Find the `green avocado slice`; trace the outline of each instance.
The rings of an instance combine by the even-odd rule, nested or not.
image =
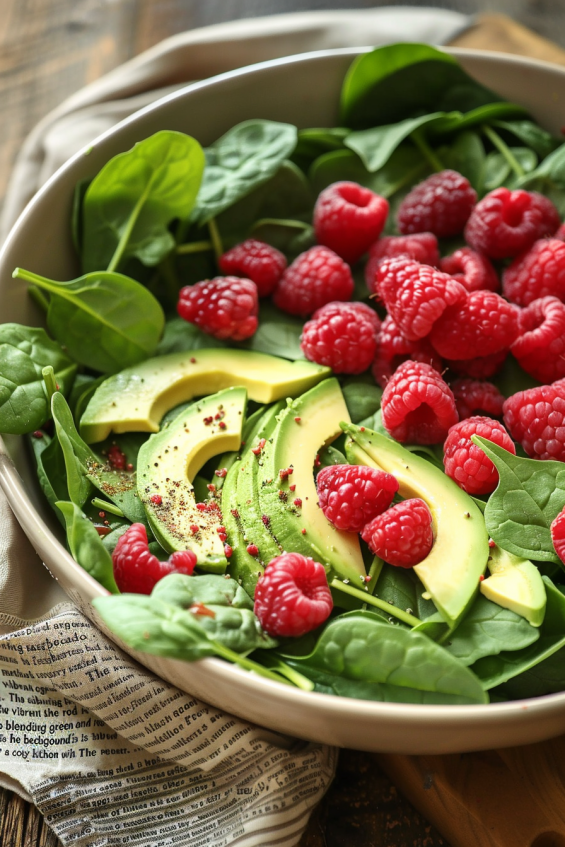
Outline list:
[[[502,549],[498,544],[489,550],[488,568],[491,575],[480,583],[480,591],[488,599],[505,608],[509,609],[527,620],[535,627],[540,627],[544,620],[547,598],[544,584],[539,570],[530,560],[519,557]]]
[[[137,491],[156,539],[169,552],[190,549],[196,554],[198,566],[205,570],[224,571],[227,566],[223,543],[217,529],[222,525],[219,509],[210,508],[203,510],[197,508],[192,480],[206,461],[217,454],[239,449],[247,398],[246,388],[233,387],[209,396],[184,410],[158,433],[150,437],[142,446],[138,455],[137,478]]]
[[[132,431],[157,432],[163,414],[183,402],[232,386],[242,386],[247,389],[249,398],[260,403],[270,403],[279,399],[300,394],[331,374],[330,369],[307,361],[290,361],[274,356],[253,351],[209,348],[187,353],[175,353],[150,359],[110,377],[101,384],[91,398],[81,419],[80,430],[85,442],[92,443],[105,439],[112,431],[119,433]]]
[[[430,554],[413,569],[424,585],[441,615],[452,629],[462,618],[478,592],[480,580],[486,568],[489,552],[488,537],[483,516],[471,497],[443,472],[424,459],[404,449],[401,445],[389,438],[373,431],[350,424],[341,424],[348,437],[346,449],[349,462],[376,467],[395,476],[399,484],[399,495],[404,498],[422,498],[430,509],[433,521],[434,543]]]

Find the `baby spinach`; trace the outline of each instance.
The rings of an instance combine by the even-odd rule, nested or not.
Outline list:
[[[305,170],[309,167],[313,160],[324,153],[329,151],[343,148],[344,142],[351,130],[343,127],[335,127],[333,128],[313,128],[299,129],[297,143],[294,151],[292,155],[292,159],[300,167]]]
[[[189,323],[180,317],[174,317],[166,322],[163,335],[155,351],[156,355],[160,356],[168,354],[206,348],[219,348],[228,346],[226,342],[216,339],[203,331],[194,324]]]
[[[182,133],[163,130],[139,142],[130,150],[111,159],[90,183],[84,197],[82,220],[82,263],[84,273],[102,270],[114,271],[125,258],[135,257],[148,266],[157,265],[175,246],[175,241],[167,226],[176,218],[188,218],[199,190],[205,163],[202,148],[196,140]]]
[[[560,144],[559,140],[555,138],[548,132],[530,120],[503,120],[500,119],[492,121],[494,126],[505,131],[521,142],[536,153],[540,158],[544,158],[550,154]]]
[[[379,409],[382,396],[382,389],[375,385],[353,382],[351,382],[342,386],[342,391],[350,416],[352,422],[357,423],[366,418],[372,415]]]
[[[485,167],[484,190],[490,191],[501,186],[514,187],[516,179],[509,161],[502,153],[494,151],[486,157]],[[529,148],[523,147],[509,147],[510,151],[523,170],[526,174],[532,172],[536,167],[538,160],[535,152]]]
[[[66,479],[66,471],[63,453],[57,438],[50,439],[45,433],[41,439],[32,438],[32,446],[36,462],[38,479],[41,489],[49,504],[55,511],[59,520],[64,523],[62,515],[56,507],[58,501],[70,499]]]
[[[99,372],[115,373],[154,354],[163,329],[164,317],[162,309],[155,297],[138,282],[121,274],[104,272],[90,273],[69,282],[53,281],[17,267],[12,276],[34,284],[51,294],[47,319],[48,327],[57,340],[64,345],[74,360]]]
[[[78,435],[70,409],[60,392],[55,392],[52,397],[51,406],[52,415],[55,425],[57,437],[62,450],[66,472],[67,485],[70,499],[76,506],[82,507],[91,494],[92,486],[86,474],[87,465],[92,462],[93,456],[92,451]]]
[[[215,217],[263,183],[273,177],[283,163],[293,152],[297,139],[297,129],[293,125],[271,121],[255,119],[238,124],[205,150],[206,166],[192,219],[202,224]]]
[[[387,125],[379,126],[351,133],[345,140],[345,145],[358,154],[368,171],[372,173],[383,167],[400,144],[414,132],[444,119],[446,113],[435,112],[414,118],[409,118]]]
[[[439,155],[444,166],[460,173],[468,179],[473,187],[480,193],[483,185],[486,158],[483,143],[479,134],[470,130],[466,130],[457,134],[446,150],[440,149]]]
[[[49,366],[53,367],[60,390],[65,394],[69,392],[76,373],[76,365],[47,334],[43,329],[23,326],[13,323],[5,323],[0,326],[0,433],[23,434],[40,429],[50,416],[48,399],[42,375],[43,368]]]
[[[58,501],[56,505],[63,515],[65,520],[69,548],[76,561],[95,579],[111,593],[117,593],[118,589],[114,580],[112,560],[94,526],[75,503],[70,502]]]
[[[551,541],[550,524],[565,505],[565,463],[557,461],[541,461],[515,456],[492,442],[477,436],[472,436],[472,440],[480,447],[496,466],[500,479],[497,489],[490,497],[485,510],[485,523],[490,536],[504,549],[523,558],[560,563]]]
[[[300,338],[302,333],[303,321],[281,311],[269,303],[265,303],[260,306],[259,326],[255,334],[248,340],[238,345],[243,348],[282,357],[291,360],[304,359],[304,355],[300,346]]]
[[[249,235],[267,243],[282,251],[290,258],[294,258],[300,253],[315,245],[314,231],[312,225],[299,220],[275,218],[263,218],[256,221],[249,230]]]
[[[352,612],[340,616],[325,627],[312,653],[305,657],[294,659],[291,664],[316,683],[315,675],[320,672],[340,687],[346,682],[397,686],[404,690],[410,689],[428,693],[425,702],[488,703],[478,679],[468,669],[441,647],[424,635],[387,623],[371,612]]]
[[[565,144],[562,144],[544,159],[535,170],[527,174],[518,182],[517,187],[532,191],[537,191],[544,194],[556,205],[561,217],[565,216]]]
[[[357,182],[386,198],[390,198],[402,189],[407,189],[430,173],[429,166],[419,149],[411,144],[405,144],[396,148],[382,168],[373,173],[368,171],[357,154],[350,150],[334,151],[323,155],[314,162],[308,174],[315,192],[319,192],[335,181],[346,180]]]

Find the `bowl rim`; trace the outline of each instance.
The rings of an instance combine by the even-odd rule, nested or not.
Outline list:
[[[498,724],[527,711],[531,715],[562,713],[565,707],[565,691],[533,698],[486,704],[440,705],[380,702],[306,691],[251,674],[212,656],[198,661],[202,668],[215,674],[220,682],[247,687],[251,695],[259,686],[259,691],[275,695],[280,705],[288,704],[303,706],[343,719],[350,709],[356,716],[378,720],[412,723],[419,718],[430,726],[479,725],[486,721]],[[51,188],[77,161],[106,139],[113,136],[148,113],[159,110],[162,106],[195,91],[204,90],[244,76],[260,73],[267,69],[339,55],[355,57],[375,48],[355,46],[312,51],[268,60],[245,66],[185,85],[138,110],[101,134],[70,157],[44,184],[29,201],[12,226],[0,250],[0,266],[25,224],[29,214]],[[69,569],[81,587],[91,596],[103,596],[110,594],[76,562],[58,540],[36,510],[0,435],[0,483],[17,518],[28,537],[39,538],[38,553],[44,548],[60,565],[61,569]],[[549,69],[565,77],[565,67],[541,60],[507,53],[458,47],[438,47],[443,51],[453,55],[481,60],[493,60],[515,67]],[[144,654],[127,650],[142,663]]]

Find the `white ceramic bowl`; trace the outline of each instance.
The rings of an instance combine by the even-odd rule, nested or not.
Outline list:
[[[191,134],[206,146],[239,121],[255,117],[292,122],[300,127],[336,125],[340,86],[347,68],[360,49],[345,49],[301,55],[260,64],[191,85],[140,111],[97,139],[88,152],[76,155],[54,175],[23,212],[0,254],[0,319],[36,325],[42,320],[21,283],[11,279],[12,270],[19,265],[57,280],[76,277],[78,269],[71,243],[69,221],[74,185],[81,179],[92,176],[113,156],[160,129],[173,129]],[[302,738],[358,749],[416,754],[458,752],[522,744],[549,738],[565,731],[565,693],[530,700],[483,706],[428,706],[378,703],[305,692],[259,678],[214,658],[190,664],[132,652],[139,661],[184,691],[265,727]],[[24,444],[10,441],[11,460],[0,438],[0,482],[20,523],[43,561],[74,602],[105,631],[89,602],[105,592],[70,556],[62,544],[59,524],[42,500]],[[565,68],[505,55],[452,49],[468,72],[508,99],[523,104],[541,124],[558,135],[563,124],[565,97]]]

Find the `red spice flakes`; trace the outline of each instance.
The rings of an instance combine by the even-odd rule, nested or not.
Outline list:
[[[200,503],[196,503],[196,508],[200,511],[202,512],[207,511],[208,508],[206,504],[201,502]]]
[[[197,602],[189,607],[189,611],[195,615],[206,616],[210,617],[215,618],[215,612],[200,602]]]
[[[151,504],[152,503],[155,505],[161,505],[162,503],[162,498],[159,494],[155,494],[150,497]]]
[[[260,455],[266,443],[266,438],[261,438],[263,439],[260,439],[256,447],[250,449],[252,453],[253,451],[254,455]]]
[[[372,578],[370,575],[364,575],[366,576],[362,577],[363,581],[366,583],[370,583]]]
[[[190,530],[193,535],[195,535],[199,532],[199,528],[197,525],[193,524],[190,526]]]
[[[267,527],[270,525],[270,519],[268,515],[263,514],[261,518],[264,525]]]
[[[213,416],[208,416],[203,419],[204,424],[207,426],[211,425],[213,422]]]
[[[253,556],[257,556],[259,552],[258,547],[254,544],[249,544],[246,549],[249,555]]]
[[[280,469],[279,472],[279,476],[281,480],[285,480],[286,479],[292,474],[294,469],[291,467],[287,467],[289,468]]]
[[[236,519],[239,518],[239,513],[237,509],[230,509],[232,516],[236,518]]]
[[[294,506],[298,507],[299,509],[302,505],[302,499],[300,498],[295,498],[293,502]]]
[[[224,478],[227,474],[227,468],[223,468],[215,471],[215,475],[221,478]]]
[[[320,458],[318,453],[315,458],[314,465],[316,467],[320,467],[321,463]]]
[[[222,420],[225,416],[226,413],[222,406],[219,406],[220,411],[214,416],[216,421],[217,420]]]
[[[197,361],[196,358],[192,357],[190,358],[190,362],[194,364]]]
[[[106,517],[106,513],[103,511],[99,511],[99,513],[98,514],[101,519],[104,519]]]
[[[296,416],[294,419],[294,420],[298,425],[301,421],[301,417],[300,416]]]
[[[225,534],[226,532],[226,528],[223,526],[218,526],[216,530],[218,534]]]
[[[294,492],[296,489],[296,484],[293,484],[289,486],[289,490],[292,492]]]
[[[365,432],[366,428],[363,426],[359,428],[360,430],[360,432]]]
[[[127,471],[131,472],[132,471],[134,470],[134,467],[132,463],[127,463],[126,467]]]
[[[218,425],[220,429],[224,430],[227,428],[227,424],[223,421],[220,421]]]
[[[213,494],[217,493],[216,492],[216,486],[212,483],[208,484],[207,485],[207,489]]]
[[[32,433],[32,434],[34,438],[39,439],[43,438],[44,437],[44,433],[42,431],[38,430],[37,430]]]
[[[225,544],[224,547],[224,553],[227,559],[231,557],[233,553],[233,549],[232,548],[229,544]],[[230,575],[226,575],[227,578]]]
[[[106,526],[98,525],[95,524],[94,527],[100,537],[104,537],[106,536],[112,531],[110,526]]]
[[[301,531],[301,534],[306,535],[306,530],[304,527]]]
[[[491,549],[495,547],[496,545],[495,541],[491,538],[490,537],[488,544]]]
[[[117,445],[113,445],[108,451],[107,456],[109,462],[112,468],[116,470],[124,470],[126,466],[126,456]]]
[[[479,577],[479,582],[482,582],[485,578],[483,574],[482,573]]]
[[[287,494],[285,491],[281,490],[279,490],[278,493],[279,499],[285,501],[287,500]]]

